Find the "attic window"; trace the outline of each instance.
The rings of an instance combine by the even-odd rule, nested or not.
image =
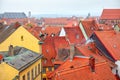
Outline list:
[[[25,59],[23,58],[20,59],[23,61],[25,61]]]
[[[44,63],[46,64],[47,63],[47,59],[44,59]]]
[[[90,30],[95,30],[95,28],[93,27],[89,27],[92,29]]]
[[[51,61],[54,62],[55,60],[56,59],[52,58]]]
[[[21,41],[24,41],[23,34],[21,37]]]
[[[76,39],[80,39],[78,38],[80,37],[78,33],[76,36]]]
[[[117,47],[114,43],[113,47],[116,48]]]
[[[48,53],[49,51],[47,48],[46,52]]]

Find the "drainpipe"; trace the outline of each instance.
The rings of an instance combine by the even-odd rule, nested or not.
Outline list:
[[[41,41],[40,41],[38,42],[39,46],[39,54],[42,54],[42,44],[45,42]],[[42,63],[42,59],[41,61],[41,65],[40,63],[41,67],[40,65],[41,71],[40,70],[41,74],[40,72],[41,75],[41,80],[42,80],[42,68],[43,70]]]

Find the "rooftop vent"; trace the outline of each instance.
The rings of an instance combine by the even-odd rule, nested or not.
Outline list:
[[[23,58],[20,59],[23,61],[25,61],[25,59]]]

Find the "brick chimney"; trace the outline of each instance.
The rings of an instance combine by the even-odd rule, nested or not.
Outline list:
[[[95,59],[92,55],[89,59],[89,65],[92,72],[95,72]]]
[[[70,44],[70,61],[72,61],[74,56],[75,52],[74,44]]]
[[[10,45],[9,48],[8,54],[9,56],[13,56],[14,54],[14,50],[13,45]]]

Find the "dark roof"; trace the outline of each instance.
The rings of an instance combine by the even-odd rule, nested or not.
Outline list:
[[[0,20],[3,16],[3,14],[0,14]]]
[[[14,26],[13,25],[9,26],[6,26],[2,25],[4,26],[0,25],[0,43],[2,43],[7,37],[8,39],[8,35],[9,36],[16,30]]]
[[[26,14],[22,12],[5,12],[4,14],[0,14],[2,15],[1,18],[27,18]]]
[[[6,64],[8,64],[13,67],[20,71],[24,70],[25,69],[29,66],[34,63],[41,58],[42,58],[42,55],[39,54],[28,49],[21,47],[16,46],[15,48],[14,46],[14,56],[5,57],[4,55],[4,61],[8,63]],[[4,54],[3,51],[2,54]]]

